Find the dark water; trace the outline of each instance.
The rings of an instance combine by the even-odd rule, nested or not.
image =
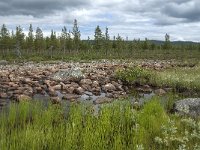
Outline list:
[[[129,95],[127,99],[128,100],[132,102],[132,103],[137,102],[140,104],[138,105],[142,105],[149,100],[154,96],[156,95],[152,92],[153,93],[138,93],[138,95],[137,96],[133,96]],[[90,92],[86,92],[77,100],[82,104],[90,104],[92,105],[95,100],[100,97],[105,97],[106,95],[107,94],[102,92],[99,96],[94,95]],[[44,107],[48,107],[49,102],[50,98],[50,97],[47,93],[43,95],[41,94],[35,94],[33,97],[33,101],[38,101],[42,102],[42,103]],[[3,110],[8,110],[11,103],[13,103],[13,101],[9,99],[0,99],[0,113]],[[61,104],[66,108],[66,112],[70,111],[69,110],[70,105],[70,101],[64,100],[62,100],[63,94],[59,91],[57,91],[58,97],[62,98],[61,99]],[[96,104],[98,105],[93,105],[94,109],[94,113],[97,114],[101,107],[101,104]]]

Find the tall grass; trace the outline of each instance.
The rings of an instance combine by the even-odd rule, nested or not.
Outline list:
[[[129,83],[139,82],[141,84],[149,84],[160,87],[170,87],[179,92],[180,91],[195,91],[199,92],[200,90],[200,64],[196,66],[191,68],[192,67],[178,67],[162,70],[156,71],[156,70],[140,68],[141,67],[129,68],[124,70],[120,70],[116,71],[116,77],[120,78],[121,80],[126,81]]]
[[[50,105],[46,107],[39,103],[29,103],[11,104],[9,111],[5,111],[0,114],[0,149],[3,150],[11,149],[9,150],[46,149],[51,149],[49,150],[57,149],[61,150],[80,149],[90,150],[97,149],[97,150],[110,149],[118,150],[125,149],[176,149],[181,146],[185,146],[187,148],[193,148],[198,146],[200,136],[199,121],[195,121],[187,118],[183,119],[178,118],[175,116],[170,116],[165,113],[164,109],[160,104],[158,99],[155,99],[148,103],[140,110],[134,110],[129,102],[126,103],[118,102],[103,105],[98,114],[94,114],[94,109],[93,105],[85,105],[71,104],[70,108],[56,105]],[[180,142],[169,139],[174,137],[181,138],[186,138],[186,134],[181,134],[185,131],[195,134],[191,135],[187,135],[188,140]],[[176,131],[170,138],[170,133],[166,134],[165,132],[171,129],[170,123],[174,121],[175,123],[172,129],[176,127]]]

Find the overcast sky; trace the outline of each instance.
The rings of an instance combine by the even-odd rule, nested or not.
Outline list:
[[[94,30],[97,25],[99,25],[104,33],[106,25],[109,29],[110,36],[117,35],[118,33],[125,38],[128,36],[130,40],[137,38],[143,39],[146,37],[149,39],[153,39],[164,40],[165,33],[170,34],[172,40],[181,40],[200,41],[200,0],[58,0],[0,0],[0,25],[5,24],[10,29],[15,29],[15,26],[21,25],[26,33],[31,22],[35,29],[38,25],[42,29],[45,35],[48,35],[52,28],[59,33],[62,27],[66,26],[68,30],[71,30],[74,18],[77,18],[81,33],[81,38],[86,40],[87,36],[94,37]]]

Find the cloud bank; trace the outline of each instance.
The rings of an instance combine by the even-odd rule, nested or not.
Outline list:
[[[47,35],[51,29],[55,29],[58,33],[64,25],[70,30],[74,19],[77,18],[82,34],[82,38],[87,38],[87,36],[93,37],[95,26],[100,25],[104,30],[107,25],[110,30],[110,35],[113,36],[119,33],[125,38],[128,35],[129,39],[140,38],[158,39],[162,40],[165,33],[169,33],[173,40],[186,40],[199,41],[199,37],[198,33],[200,29],[200,0],[128,0],[130,1],[122,0],[98,0],[94,1],[90,0],[62,0],[58,1],[52,0],[12,0],[8,1],[0,0],[0,24],[5,23],[9,28],[14,29],[16,25],[22,25],[26,32],[30,23],[32,23],[34,27],[40,26]]]

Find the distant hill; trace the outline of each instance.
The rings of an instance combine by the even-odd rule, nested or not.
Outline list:
[[[200,44],[199,42],[185,41],[171,41],[172,44],[177,45],[188,45],[192,44],[197,45],[195,44]],[[156,40],[148,40],[151,42],[157,45],[161,45],[164,44],[164,41]],[[94,40],[91,40],[88,42],[92,43],[94,43]],[[83,40],[81,41],[87,42],[89,41],[87,40]],[[131,42],[129,41],[128,41],[126,42]],[[110,41],[112,41],[111,39]]]
[[[196,42],[188,41],[171,41],[172,44],[179,45],[183,45],[196,44],[200,44],[200,43]],[[148,40],[151,41],[153,43],[160,45],[164,43],[164,41],[154,40]]]

